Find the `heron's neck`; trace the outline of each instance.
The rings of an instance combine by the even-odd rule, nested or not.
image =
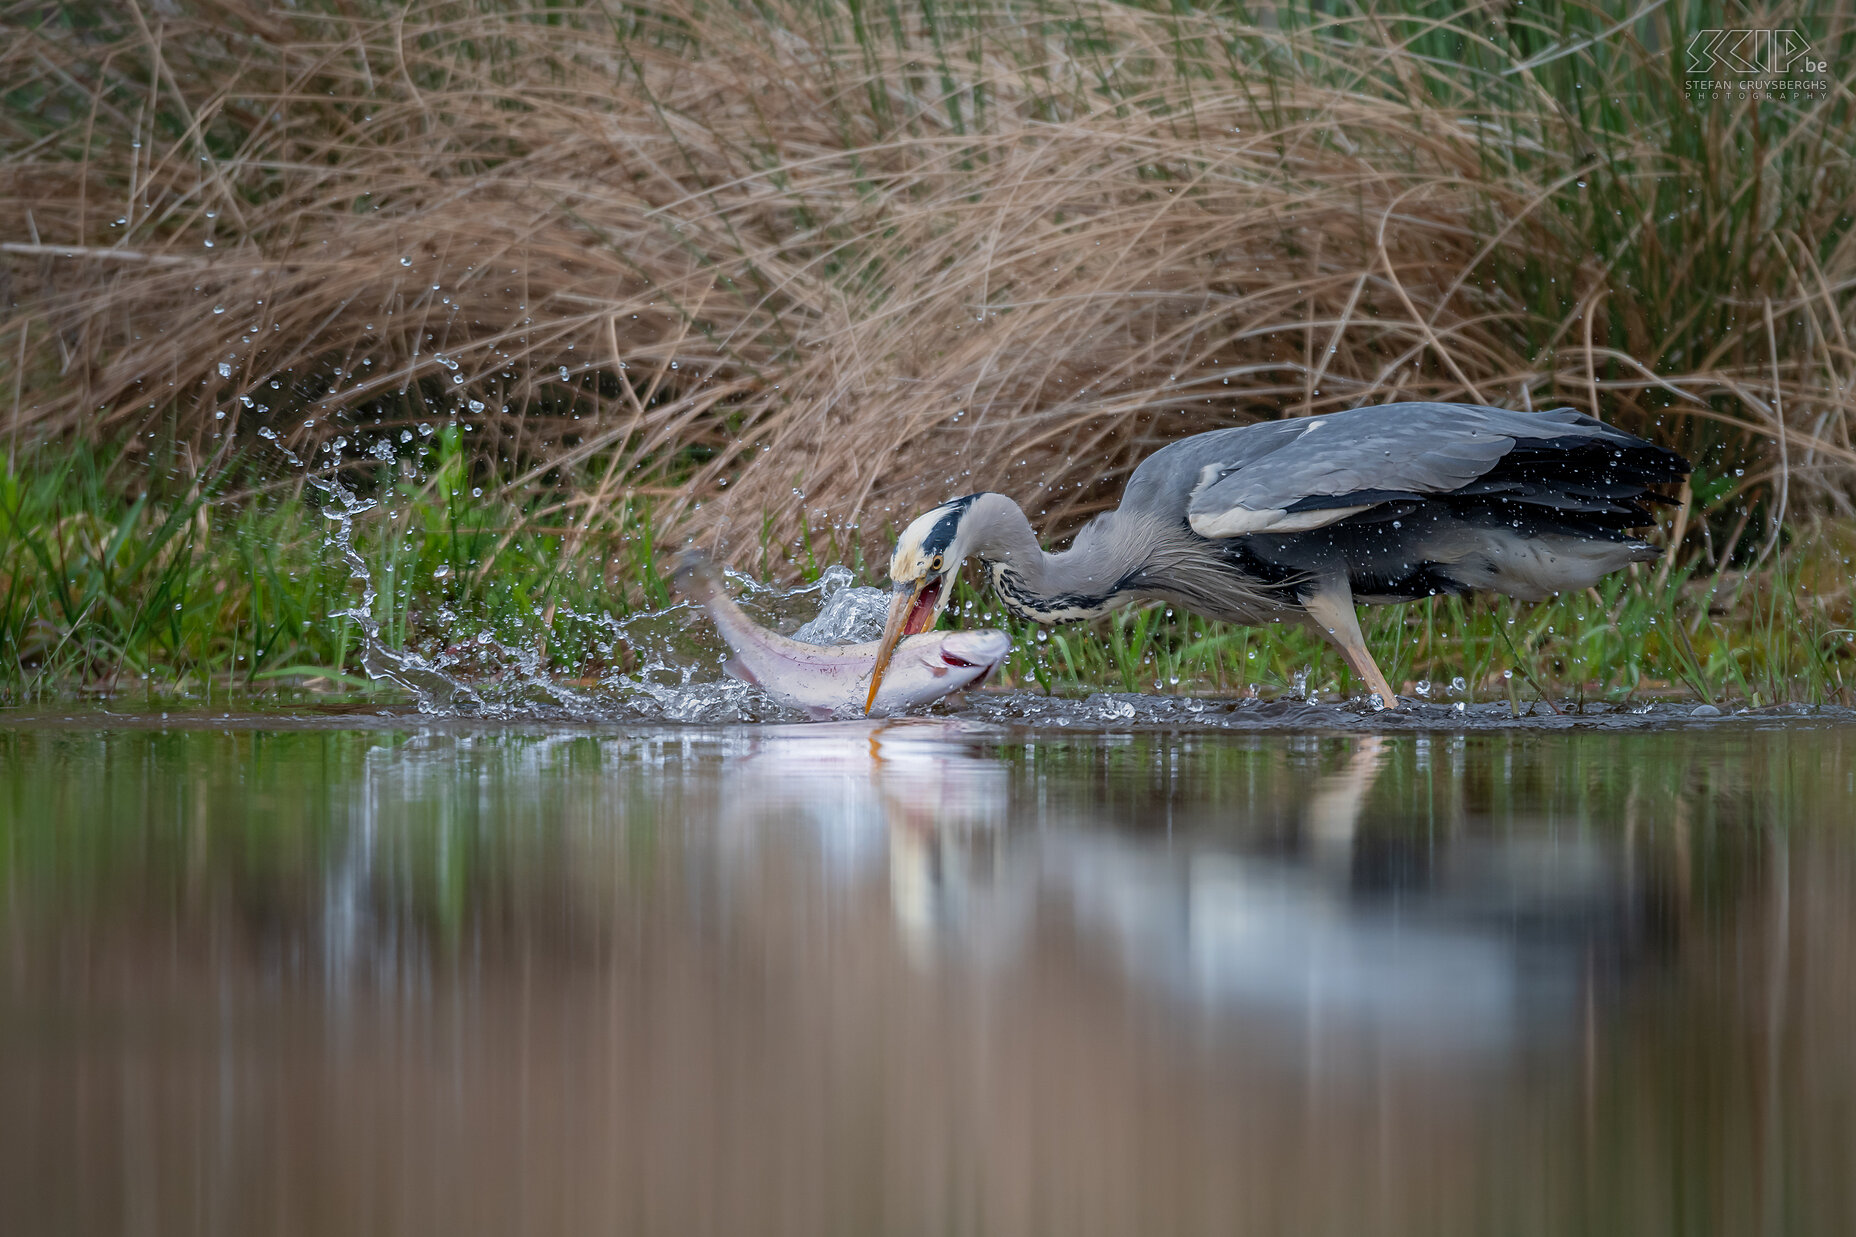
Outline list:
[[[1118,587],[1133,565],[1120,562],[1115,554],[1104,554],[1102,540],[1079,537],[1073,549],[1055,554],[1043,551],[1026,516],[1016,503],[1002,495],[988,494],[984,511],[972,513],[982,519],[974,550],[989,581],[1007,608],[1019,617],[1042,623],[1068,622],[1093,618],[1119,605]]]

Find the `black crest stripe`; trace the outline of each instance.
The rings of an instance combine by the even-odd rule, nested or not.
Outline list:
[[[978,495],[974,494],[952,500],[942,505],[948,512],[933,527],[923,541],[923,552],[929,555],[945,553],[951,545],[962,517]]]

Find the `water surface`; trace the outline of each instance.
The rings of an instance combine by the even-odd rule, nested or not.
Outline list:
[[[1856,1226],[1856,728],[1795,717],[1609,729],[1578,724],[1353,733],[1191,728],[1187,716],[1137,733],[1022,726],[997,707],[963,718],[883,724],[698,728],[380,719],[154,718],[126,726],[92,717],[0,729],[0,1193],[12,1232],[877,1234],[1386,1233],[1839,1233]]]

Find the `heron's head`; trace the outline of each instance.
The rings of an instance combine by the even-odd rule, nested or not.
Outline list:
[[[866,712],[871,708],[895,647],[902,638],[933,629],[948,602],[953,582],[970,550],[962,526],[977,494],[949,501],[915,518],[900,535],[890,566],[893,593],[886,625],[872,673]]]

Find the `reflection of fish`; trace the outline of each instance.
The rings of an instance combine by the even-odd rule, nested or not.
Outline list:
[[[862,715],[879,642],[830,647],[810,645],[775,634],[750,621],[723,588],[720,573],[707,559],[692,551],[677,561],[676,580],[679,586],[702,604],[734,654],[724,666],[732,676],[759,687],[779,700],[807,709],[816,717]],[[899,644],[871,711],[875,715],[890,715],[928,704],[946,695],[982,682],[1008,655],[1010,638],[996,628],[923,633]]]
[[[870,886],[888,868],[888,903],[899,941],[912,961],[925,966],[957,958],[965,965],[997,970],[1019,958],[1035,907],[1039,864],[1009,860],[1006,852],[1018,845],[1008,831],[1011,770],[991,755],[1003,733],[991,727],[947,718],[756,727],[747,753],[730,758],[722,778],[722,806],[717,818],[737,826],[742,870],[759,883],[759,847],[801,828],[812,837],[829,878],[842,890]]]

